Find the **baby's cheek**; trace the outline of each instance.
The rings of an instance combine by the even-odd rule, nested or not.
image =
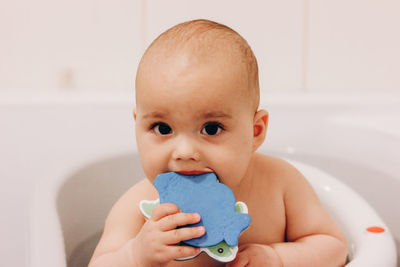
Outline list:
[[[145,151],[141,151],[140,156],[141,164],[143,168],[145,175],[150,179],[154,179],[156,175],[160,174],[159,168],[160,170],[160,162],[159,157],[157,157],[156,153],[152,153],[152,152],[151,148],[146,151],[146,148],[142,147]]]
[[[215,154],[215,161],[216,165],[215,170],[220,177],[222,182],[226,184],[232,184],[232,186],[238,184],[245,174],[247,169],[248,161],[248,156],[241,155],[232,151],[227,151],[227,153]]]

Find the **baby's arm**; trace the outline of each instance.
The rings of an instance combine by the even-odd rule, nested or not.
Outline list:
[[[344,266],[347,253],[346,240],[340,229],[327,212],[322,205],[311,186],[301,173],[287,163],[287,164],[286,191],[284,197],[287,220],[286,231],[286,235],[287,243],[274,244],[272,246],[281,258],[284,266]]]
[[[316,266],[333,267],[344,266],[347,253],[346,243],[345,238],[341,231],[323,207],[309,183],[306,180],[297,170],[283,160],[280,164],[282,184],[283,188],[286,217],[286,242],[278,243],[268,245],[249,244],[239,248],[239,254],[235,261],[227,266],[254,266],[282,266],[287,267],[294,266],[298,267],[305,266]]]
[[[204,234],[204,227],[175,229],[177,226],[196,223],[201,219],[197,214],[185,214],[180,212],[176,205],[170,204],[163,204],[154,209],[150,220],[145,221],[139,209],[139,200],[151,198],[154,194],[149,195],[148,192],[154,190],[149,182],[145,180],[131,188],[128,192],[121,197],[119,201],[115,204],[107,218],[103,234],[89,264],[89,267],[114,266],[125,267],[131,267],[138,266],[142,267],[151,266],[163,266],[174,259],[187,257],[197,255],[200,251],[196,248],[185,246],[176,246],[180,241],[198,237]]]

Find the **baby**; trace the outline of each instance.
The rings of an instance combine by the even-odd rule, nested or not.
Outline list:
[[[140,200],[158,199],[158,194],[152,183],[158,174],[169,172],[187,174],[216,173],[220,182],[232,189],[237,201],[246,202],[252,220],[251,225],[239,238],[239,250],[235,260],[226,266],[323,266],[344,266],[346,259],[346,243],[342,232],[324,209],[308,182],[294,167],[283,160],[255,152],[265,139],[269,114],[264,110],[258,110],[259,98],[258,68],[256,58],[246,41],[237,33],[228,27],[208,20],[194,20],[177,25],[160,35],[145,52],[139,65],[136,80],[136,106],[134,113],[138,150],[146,178],[128,190],[113,207],[106,221],[103,234],[91,260],[89,267],[112,266],[225,266],[204,253],[189,261],[174,261],[174,259],[189,257],[199,254],[199,248],[175,245],[182,241],[202,236],[205,232],[204,227],[176,227],[200,222],[200,215],[183,213],[174,204],[162,204],[153,210],[151,218],[147,221],[140,212],[139,205]]]

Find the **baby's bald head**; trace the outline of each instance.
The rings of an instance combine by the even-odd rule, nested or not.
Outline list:
[[[240,75],[247,88],[243,88],[241,94],[249,99],[255,112],[259,104],[259,86],[257,61],[247,41],[236,32],[227,26],[211,21],[202,19],[185,22],[177,25],[167,30],[155,39],[145,52],[140,62],[136,78],[136,99],[138,99],[138,95],[143,88],[140,88],[140,79],[149,78],[146,72],[153,68],[155,64],[167,61],[176,57],[183,57],[191,64],[207,64],[217,61],[215,60],[223,61],[225,68],[240,69]]]

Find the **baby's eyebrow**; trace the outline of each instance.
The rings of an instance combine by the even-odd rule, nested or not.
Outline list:
[[[221,111],[210,111],[212,112],[207,112],[198,116],[204,119],[221,118],[230,119],[231,117],[231,115]],[[143,119],[154,118],[160,119],[164,119],[167,117],[166,114],[162,113],[158,111],[154,111],[143,115]]]
[[[205,119],[216,118],[225,118],[230,119],[231,117],[232,116],[224,112],[220,111],[211,111],[213,112],[208,112],[203,114],[203,116]]]
[[[164,119],[165,117],[166,116],[162,113],[158,111],[153,111],[155,112],[148,113],[143,115],[143,119],[151,118],[155,118]]]

